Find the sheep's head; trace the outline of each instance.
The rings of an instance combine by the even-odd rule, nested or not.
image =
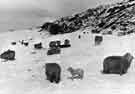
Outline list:
[[[73,68],[71,67],[70,66],[67,70],[71,72],[73,71]]]
[[[126,53],[123,57],[128,60],[128,61],[130,64],[133,59],[134,58],[130,53]]]

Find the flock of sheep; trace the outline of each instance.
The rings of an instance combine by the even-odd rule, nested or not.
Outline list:
[[[126,53],[122,56],[109,56],[104,59],[103,64],[103,68],[102,73],[105,74],[117,74],[122,75],[126,73],[127,73],[129,66],[130,68],[131,63],[134,58],[128,51],[127,53]],[[59,83],[61,78],[61,68],[59,64],[55,63],[48,63],[45,65],[47,80],[51,81],[49,82],[54,82]],[[71,73],[71,77],[68,77],[68,78],[73,80],[76,79],[83,79],[84,75],[84,70],[80,68],[75,69],[71,67],[70,67],[66,70],[69,71]],[[97,35],[95,37],[95,46],[100,45],[103,40],[103,36]],[[80,40],[81,36],[81,35],[79,35],[78,37]]]
[[[131,54],[127,52],[128,53],[126,53],[122,56],[109,56],[104,59],[103,64],[103,69],[102,73],[107,74],[118,74],[122,75],[126,73],[127,73],[129,66],[130,68],[131,63],[134,58]],[[59,83],[61,80],[61,66],[59,64],[55,63],[46,63],[45,65],[45,69],[46,79],[50,81],[51,82]],[[52,41],[49,43],[49,48],[47,52],[48,57],[49,55],[60,54],[62,48],[66,48],[71,47],[70,41],[69,39],[65,39],[64,41],[64,45],[63,43],[62,45],[60,40]],[[71,76],[72,77],[67,77],[72,80],[77,79],[83,79],[84,75],[84,70],[80,68],[75,69],[71,67],[70,67],[66,70],[70,72]],[[6,51],[0,55],[0,58],[7,60],[15,60],[15,51],[13,51],[9,49],[9,50]],[[94,43],[95,41],[95,46],[96,46],[100,45],[103,40],[103,36],[99,35],[96,35],[95,38]],[[42,43],[37,43],[39,44],[35,44],[34,47],[36,49],[42,49]],[[27,46],[29,45],[29,43],[22,40],[23,41],[19,41],[22,45]],[[10,44],[15,45],[16,45],[16,42],[13,42]],[[78,38],[81,39],[81,35],[79,35]]]

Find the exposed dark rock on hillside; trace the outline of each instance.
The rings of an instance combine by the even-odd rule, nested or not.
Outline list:
[[[95,8],[87,9],[86,11],[79,13],[76,14],[72,16],[62,17],[56,20],[52,23],[46,23],[42,26],[40,31],[46,30],[50,32],[52,34],[60,34],[74,32],[80,29],[88,27],[92,27],[93,31],[91,32],[101,33],[99,32],[105,33],[103,32],[109,29],[113,31],[115,30],[120,31],[127,32],[131,31],[135,31],[135,1],[133,0],[129,0],[127,1],[123,1],[115,4],[109,5],[101,5]]]

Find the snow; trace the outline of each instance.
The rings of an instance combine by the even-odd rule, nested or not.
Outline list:
[[[0,59],[0,94],[128,94],[135,93],[134,89],[135,85],[135,79],[134,81],[135,76],[134,74],[135,70],[134,66],[134,59],[130,67],[128,73],[122,76],[117,75],[113,74],[107,75],[101,73],[102,67],[102,63],[104,58],[110,55],[122,55],[127,52],[131,52],[134,57],[135,43],[134,45],[135,39],[135,35],[133,34],[119,37],[114,35],[107,35],[103,36],[103,42],[98,46],[94,45],[94,35],[90,33],[89,30],[84,31],[89,33],[84,35],[82,31],[78,31],[73,33],[53,36],[45,32],[45,31],[41,33],[36,30],[24,30],[4,33],[0,34],[0,53],[7,49],[11,49],[15,50],[16,54],[16,61],[10,61],[4,62]],[[51,83],[46,79],[44,65],[49,62],[55,62],[59,63],[62,69],[61,81],[59,84]],[[46,54],[48,47],[49,42],[53,40],[59,40],[64,41],[64,39],[71,39],[71,47],[63,49],[60,55],[47,56]],[[84,76],[83,80],[77,80],[77,79],[73,81],[67,78],[71,75],[66,69],[71,66],[74,68],[82,68],[84,71]],[[44,49],[36,50],[33,48],[33,44],[38,42],[42,42]],[[19,43],[19,40],[24,40],[29,42],[30,44],[27,48]],[[11,41],[16,41],[18,45],[11,45]],[[81,35],[81,39],[78,39],[78,35]],[[33,51],[36,54],[32,54]]]

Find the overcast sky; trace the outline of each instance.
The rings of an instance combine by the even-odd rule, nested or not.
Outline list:
[[[7,10],[9,11],[17,10],[22,11],[26,10],[24,11],[36,10],[34,11],[43,10],[50,12],[48,13],[53,13],[53,15],[70,15],[75,12],[84,10],[85,9],[89,7],[94,7],[100,4],[104,4],[114,2],[119,0],[0,0],[0,10],[5,10],[3,11]]]

